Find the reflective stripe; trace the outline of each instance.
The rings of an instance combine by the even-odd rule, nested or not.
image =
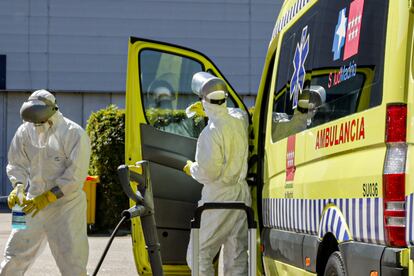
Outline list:
[[[263,199],[263,222],[265,227],[273,228],[310,234],[322,237],[328,232],[334,234],[340,242],[352,239],[356,241],[369,242],[379,244],[385,244],[384,240],[383,221],[383,202],[382,198],[322,199],[315,200],[305,199],[283,199]],[[414,196],[412,193],[407,199],[407,224],[412,225],[414,217]],[[407,227],[407,241],[414,246],[414,226]],[[323,213],[325,206],[330,203],[337,207],[335,208],[329,208]],[[350,232],[347,231],[347,226]]]

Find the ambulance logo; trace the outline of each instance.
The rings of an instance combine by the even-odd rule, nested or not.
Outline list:
[[[344,48],[344,52],[343,61],[353,56],[358,53],[359,47],[360,31],[361,31],[363,12],[364,0],[354,0],[350,5],[349,15],[348,19],[346,16],[346,8],[342,9],[339,13],[338,17],[338,21],[335,30],[334,39],[332,47],[333,56],[333,60],[339,60],[343,46]]]
[[[338,21],[337,25],[336,26],[334,40],[332,47],[332,52],[334,53],[334,57],[333,60],[337,60],[340,58],[342,47],[343,47],[345,43],[346,29],[347,19],[345,13],[346,15],[346,7],[339,12]]]
[[[305,26],[302,31],[301,37],[301,41],[297,44],[294,57],[293,63],[294,67],[294,71],[291,79],[290,90],[290,99],[293,98],[292,103],[292,107],[294,110],[297,106],[298,101],[298,97],[302,92],[306,71],[304,65],[308,55],[309,51],[309,35],[307,31],[308,26]]]

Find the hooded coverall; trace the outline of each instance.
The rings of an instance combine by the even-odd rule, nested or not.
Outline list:
[[[55,202],[50,204],[32,218],[31,214],[26,215],[26,229],[13,229],[6,246],[3,261],[0,267],[0,275],[23,275],[48,242],[52,253],[62,275],[87,275],[86,267],[88,259],[88,248],[86,217],[86,197],[82,187],[87,174],[90,155],[90,143],[87,134],[80,126],[63,116],[60,112],[56,112],[49,120],[52,124],[46,123],[41,126],[36,127],[31,123],[25,122],[18,129],[11,143],[8,156],[7,174],[14,187],[18,181],[24,184],[29,183],[27,198],[29,199],[38,196],[54,187],[58,186],[64,195]]]
[[[208,124],[203,130],[198,138],[195,161],[190,168],[191,176],[203,185],[202,194],[199,206],[206,202],[231,201],[241,201],[250,206],[251,198],[249,188],[245,179],[248,168],[248,118],[246,113],[240,109],[226,108],[226,105],[211,104],[203,100],[203,106],[209,119]],[[236,210],[209,210],[204,212],[201,219],[200,234],[199,271],[201,275],[214,275],[213,260],[223,244],[224,271],[225,275],[247,275],[247,220],[244,212]],[[192,237],[191,236],[187,254],[187,262],[191,268]]]

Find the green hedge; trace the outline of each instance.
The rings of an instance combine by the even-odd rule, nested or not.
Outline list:
[[[127,197],[122,190],[117,178],[117,170],[118,166],[125,163],[124,159],[125,131],[125,112],[112,104],[105,109],[92,113],[87,123],[86,130],[90,138],[92,151],[89,172],[90,175],[96,175],[100,177],[100,182],[97,187],[96,202],[96,215],[95,226],[96,230],[101,231],[113,229],[121,217],[121,212],[129,207],[129,202]]]
[[[100,182],[97,186],[96,203],[96,211],[95,228],[99,231],[104,231],[113,229],[121,218],[121,212],[129,207],[129,201],[118,181],[117,172],[118,166],[125,163],[125,111],[116,107],[115,105],[111,105],[106,108],[93,113],[88,120],[86,130],[90,138],[92,151],[89,171],[89,175],[96,175],[100,177]],[[146,115],[150,124],[162,130],[174,133],[178,133],[192,137],[198,137],[199,132],[203,129],[205,123],[203,118],[197,116],[192,119],[187,119],[184,110],[174,110],[148,109]]]

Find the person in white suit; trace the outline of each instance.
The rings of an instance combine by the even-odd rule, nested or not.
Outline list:
[[[193,90],[202,100],[202,105],[209,122],[198,137],[195,162],[189,160],[183,170],[189,175],[203,185],[202,194],[199,206],[206,202],[233,201],[240,201],[250,206],[251,202],[250,191],[246,181],[246,176],[248,168],[248,117],[247,113],[237,108],[227,108],[226,102],[227,94],[227,88],[224,81],[206,72],[200,72],[193,75],[192,86]],[[201,219],[200,234],[199,271],[200,275],[214,275],[213,260],[223,244],[224,275],[247,275],[248,264],[247,247],[247,219],[244,212],[237,210],[209,210],[204,212]],[[191,256],[191,236],[187,254],[187,261],[190,267],[192,263]]]
[[[14,188],[8,198],[8,202],[10,209],[17,203],[23,206],[23,210],[26,214],[26,229],[13,229],[6,246],[3,260],[0,266],[0,275],[4,276],[13,275],[23,275],[34,261],[48,241],[53,256],[62,275],[87,275],[86,267],[88,259],[88,249],[86,214],[86,197],[82,189],[88,170],[90,155],[90,142],[86,133],[80,126],[63,116],[58,110],[55,98],[51,93],[45,90],[38,90],[33,92],[27,101],[23,103],[20,113],[24,122],[18,129],[11,143],[8,156],[7,174]],[[18,185],[23,185],[27,191],[23,202],[19,202],[16,191]]]

